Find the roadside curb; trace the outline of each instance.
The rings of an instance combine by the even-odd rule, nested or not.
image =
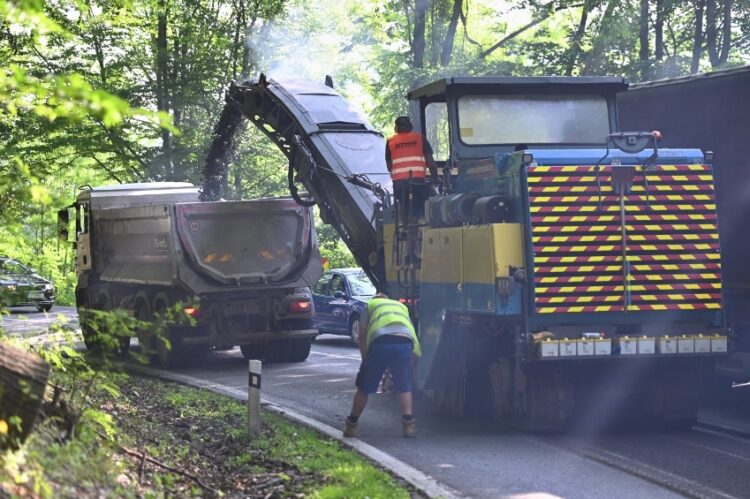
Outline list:
[[[432,477],[389,454],[358,439],[350,439],[344,438],[340,429],[335,428],[283,406],[262,395],[262,404],[264,409],[308,427],[325,436],[333,439],[345,446],[359,453],[382,468],[387,470],[411,485],[429,497],[451,499],[465,497],[456,491],[440,483]],[[242,390],[204,381],[189,375],[174,373],[139,365],[122,363],[124,367],[129,370],[150,376],[199,388],[205,389],[243,401],[247,401],[247,392]]]

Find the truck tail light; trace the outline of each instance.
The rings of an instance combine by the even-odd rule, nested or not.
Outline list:
[[[185,307],[183,310],[185,314],[191,317],[196,318],[200,315],[199,309],[196,307]]]
[[[296,301],[289,302],[289,312],[294,313],[303,313],[311,311],[312,305],[310,301],[304,300],[300,300]]]

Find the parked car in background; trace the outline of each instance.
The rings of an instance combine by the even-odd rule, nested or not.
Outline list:
[[[376,294],[376,289],[362,269],[358,268],[347,268],[343,269],[333,269],[325,272],[313,289],[313,299],[316,313],[314,319],[314,324],[320,333],[325,333],[350,336],[354,344],[358,343],[359,335],[359,320],[368,300]]]
[[[55,300],[55,289],[52,282],[40,276],[33,270],[14,259],[4,256],[0,256],[0,306],[6,307],[25,306],[34,306],[39,311],[51,311]]]

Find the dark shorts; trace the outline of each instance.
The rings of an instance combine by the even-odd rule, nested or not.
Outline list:
[[[394,384],[393,390],[397,393],[406,393],[411,391],[411,368],[412,346],[411,341],[388,341],[384,339],[378,338],[369,347],[366,358],[362,363],[356,379],[356,387],[362,391],[369,394],[376,392],[385,370],[389,368]]]

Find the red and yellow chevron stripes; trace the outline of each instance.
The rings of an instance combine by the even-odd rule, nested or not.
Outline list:
[[[721,302],[714,302],[712,303],[662,303],[650,304],[630,305],[628,308],[629,311],[657,311],[680,310],[717,310],[721,309]]]
[[[713,310],[721,307],[721,275],[716,210],[711,168],[707,165],[658,165],[646,171],[638,166],[631,190],[625,199],[625,221],[621,220],[619,197],[614,194],[611,185],[611,166],[602,166],[599,172],[599,186],[594,166],[533,166],[528,169],[528,189],[533,251],[536,312],[540,314],[617,311],[640,311],[673,310]],[[623,252],[629,265],[630,275],[623,276]],[[622,224],[626,231],[625,241],[622,235]],[[630,303],[624,300],[627,289]]]

